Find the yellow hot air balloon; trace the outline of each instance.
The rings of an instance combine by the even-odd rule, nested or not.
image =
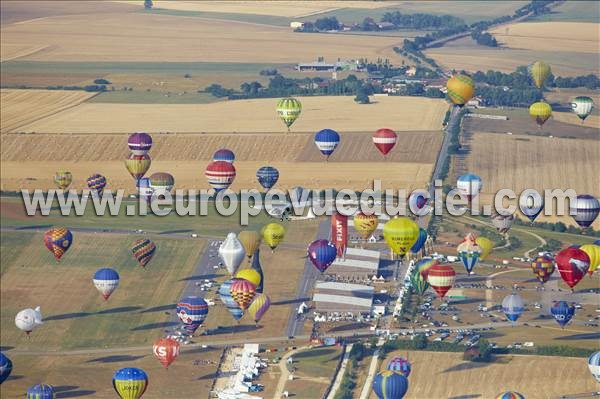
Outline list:
[[[256,296],[248,308],[248,311],[256,323],[258,323],[262,317],[266,312],[269,308],[271,304],[270,298],[265,294],[261,293]]]
[[[261,281],[261,277],[260,275],[256,270],[248,268],[249,269],[244,269],[237,272],[238,273],[234,276],[237,278],[245,279],[253,284],[257,287],[259,286]]]
[[[276,110],[279,117],[284,122],[287,127],[289,132],[291,126],[299,116],[301,112],[302,108],[300,101],[291,97],[287,97],[289,98],[284,98],[278,101]]]
[[[533,118],[540,128],[542,127],[545,122],[549,119],[552,114],[552,109],[550,105],[544,102],[536,102],[531,105],[529,109],[529,115]]]
[[[532,79],[534,83],[537,88],[541,88],[543,86],[544,82],[551,73],[551,69],[549,65],[542,61],[536,61],[528,67],[529,72]]]
[[[55,183],[60,190],[64,190],[68,188],[72,181],[72,176],[71,172],[64,170],[60,170],[58,171],[57,171],[53,178]]]
[[[461,107],[465,104],[474,96],[475,90],[475,86],[474,82],[471,77],[465,75],[459,74],[461,75],[455,75],[448,79],[446,87],[447,91],[448,98],[456,105]]]
[[[588,271],[589,275],[593,274],[600,264],[600,246],[595,244],[584,244],[579,249],[586,253],[590,259],[590,265]]]
[[[482,251],[479,257],[481,261],[486,259],[486,258],[490,253],[493,247],[493,242],[487,238],[482,236],[476,238],[476,244],[480,246],[482,250]]]
[[[353,220],[354,224],[354,228],[361,237],[366,240],[372,235],[377,228],[378,224],[378,215],[366,215],[360,212],[355,215]]]
[[[385,223],[383,229],[383,235],[386,242],[394,254],[402,256],[406,254],[418,239],[419,235],[419,225],[407,217],[396,217]]]
[[[283,241],[285,233],[285,229],[282,225],[275,223],[271,223],[267,225],[262,229],[263,241],[273,250]]]
[[[245,250],[245,251],[249,261],[253,255],[259,247],[261,242],[261,236],[257,231],[245,230],[239,233],[238,238]]]

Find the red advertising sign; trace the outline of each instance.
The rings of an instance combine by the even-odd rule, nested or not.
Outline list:
[[[337,257],[343,257],[346,250],[348,237],[348,217],[338,213],[334,213],[331,218],[331,242],[334,243],[337,249]]]

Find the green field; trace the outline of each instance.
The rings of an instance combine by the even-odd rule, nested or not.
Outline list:
[[[165,15],[187,17],[197,17],[209,19],[214,19],[229,20],[238,22],[242,22],[280,26],[288,26],[293,19],[280,16],[254,14],[232,13],[208,12],[185,10],[176,10],[168,9],[154,8],[151,10],[141,10],[138,12]]]
[[[150,91],[107,91],[91,98],[88,102],[101,103],[124,103],[147,104],[201,104],[219,101],[219,99],[208,93],[173,93],[169,94],[164,92]]]
[[[569,0],[553,8],[551,13],[534,17],[530,20],[537,21],[550,21],[573,22],[593,22],[597,23],[600,22],[600,9],[598,3],[593,1],[583,1]]]

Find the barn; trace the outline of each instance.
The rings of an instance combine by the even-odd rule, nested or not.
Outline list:
[[[364,314],[370,314],[372,310],[374,291],[374,287],[365,285],[335,282],[328,282],[318,281],[315,286],[313,301],[316,311],[323,314],[340,313],[351,313],[355,315]]]

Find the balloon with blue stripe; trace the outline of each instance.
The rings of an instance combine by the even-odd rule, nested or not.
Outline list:
[[[261,186],[267,190],[271,188],[275,185],[279,178],[279,171],[275,168],[271,166],[261,166],[257,171],[256,175],[257,179]]]
[[[236,279],[235,278],[226,281],[220,285],[218,292],[222,302],[235,320],[240,320],[244,313],[240,306],[236,302],[231,295],[231,286]]]
[[[411,252],[416,254],[417,253],[423,248],[426,242],[428,236],[426,230],[420,227],[419,231],[419,235],[416,242],[413,245],[410,250]]]
[[[402,399],[408,391],[408,381],[407,377],[394,371],[386,370],[376,375],[373,380],[373,391],[379,399]]]
[[[121,399],[140,399],[148,387],[148,377],[144,370],[136,368],[131,368],[123,368],[115,372],[113,379],[113,387]]]
[[[106,301],[114,291],[118,287],[120,279],[119,275],[114,269],[108,268],[101,268],[96,271],[93,277],[93,283],[96,288],[101,294]]]
[[[12,362],[7,356],[0,352],[0,384],[2,384],[10,375],[12,371],[13,366]]]
[[[520,316],[524,310],[524,306],[522,298],[518,295],[514,294],[510,294],[503,299],[502,304],[502,309],[506,316],[509,321],[515,322]]]
[[[217,150],[213,155],[213,161],[223,161],[231,163],[234,163],[235,159],[235,154],[231,150],[224,148]]]
[[[591,373],[597,381],[599,384],[600,382],[600,351],[597,351],[590,356],[588,360],[588,366]]]
[[[317,147],[326,158],[329,159],[330,155],[334,152],[340,141],[340,137],[338,133],[331,129],[323,129],[316,133],[314,137],[314,140]]]
[[[208,304],[203,298],[195,296],[188,296],[182,299],[181,299],[176,308],[176,312],[183,325],[184,329],[193,334],[203,322],[206,318],[208,313]]]
[[[559,325],[563,328],[573,317],[575,313],[575,307],[569,304],[565,301],[559,301],[554,304],[551,309],[551,313]]]
[[[521,394],[517,392],[511,391],[506,392],[502,393],[495,398],[497,399],[525,399],[525,397]]]
[[[40,384],[29,387],[27,391],[27,399],[56,399],[56,393],[54,389],[51,385],[43,384]]]

